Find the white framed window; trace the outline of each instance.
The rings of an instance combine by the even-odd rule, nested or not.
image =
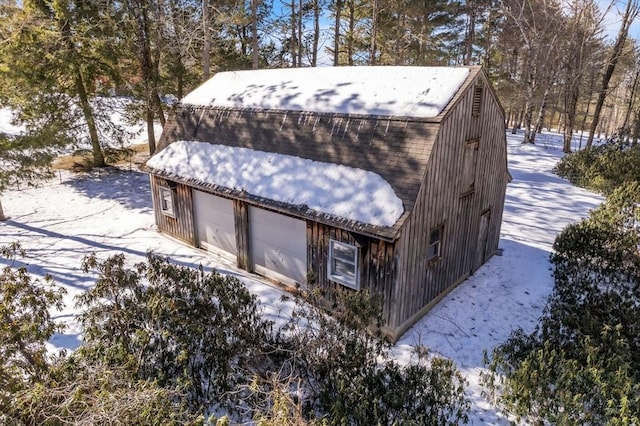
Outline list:
[[[427,252],[427,260],[432,261],[437,259],[441,257],[441,248],[443,232],[443,226],[431,229],[429,237],[429,244]]]
[[[175,202],[174,195],[174,191],[170,188],[163,186],[159,186],[160,206],[162,214],[175,218],[176,216]]]
[[[330,239],[329,252],[328,273],[329,279],[352,289],[359,290],[358,267],[358,250],[356,246]]]

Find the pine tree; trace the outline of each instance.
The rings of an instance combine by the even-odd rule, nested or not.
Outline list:
[[[62,140],[78,143],[87,141],[91,144],[94,166],[100,167],[105,165],[98,112],[94,101],[98,77],[113,75],[114,70],[110,56],[110,46],[105,35],[107,31],[101,24],[99,6],[93,3],[42,0],[38,1],[25,1],[22,8],[5,5],[0,33],[4,39],[0,47],[0,74],[3,103],[18,111],[18,120],[27,126],[29,137],[48,137],[41,144],[51,143],[55,144]]]

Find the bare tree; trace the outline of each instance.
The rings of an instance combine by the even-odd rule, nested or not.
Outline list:
[[[202,15],[203,35],[204,39],[203,44],[203,76],[204,80],[208,79],[210,75],[210,62],[211,40],[209,16],[210,6],[209,0],[202,0]]]
[[[551,69],[557,66],[558,49],[560,44],[559,39],[564,24],[561,15],[561,4],[553,0],[540,0],[536,2],[529,0],[506,0],[502,2],[502,7],[507,18],[516,29],[515,33],[518,37],[516,43],[520,44],[519,75],[520,84],[524,92],[523,120],[524,132],[523,143],[535,143],[535,127],[533,127],[533,112],[537,94],[541,86],[546,85],[545,93],[553,81],[552,76],[558,72]]]
[[[251,25],[252,47],[252,68],[257,70],[258,66],[258,56],[259,52],[258,37],[258,6],[259,0],[251,0]]]
[[[622,53],[624,46],[628,36],[629,28],[637,16],[640,10],[636,0],[628,0],[625,12],[622,19],[621,26],[614,45],[603,75],[602,84],[598,95],[598,99],[595,107],[594,116],[590,127],[589,136],[586,145],[587,149],[591,147],[593,142],[595,132],[599,123],[600,117],[605,100],[608,94],[610,81],[614,71]]]
[[[334,38],[333,61],[333,65],[338,67],[339,63],[340,41],[340,32],[341,14],[344,2],[344,0],[334,0]]]
[[[564,140],[563,152],[567,153],[571,151],[573,133],[576,127],[578,104],[581,92],[581,86],[601,42],[603,15],[599,11],[597,3],[593,0],[574,0],[568,5],[569,15],[566,19],[566,32],[567,38],[563,39],[562,54],[564,58],[563,71],[563,85],[564,89],[563,104],[564,108],[563,123]]]

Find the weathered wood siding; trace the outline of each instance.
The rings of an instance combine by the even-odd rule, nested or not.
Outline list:
[[[253,262],[250,249],[249,222],[249,209],[247,203],[239,200],[233,200],[234,206],[235,225],[237,253],[237,266],[250,272],[253,272]]]
[[[397,246],[398,283],[389,326],[403,331],[416,320],[416,315],[440,296],[473,272],[477,257],[479,227],[482,213],[490,209],[490,220],[486,245],[485,260],[493,254],[498,245],[507,178],[506,161],[506,144],[503,112],[491,93],[484,76],[481,72],[477,78],[484,87],[480,115],[473,116],[474,86],[473,82],[455,99],[455,103],[442,122],[427,169],[427,176],[417,198],[416,205],[404,227]],[[464,152],[467,142],[475,139],[479,140],[477,155],[474,188],[470,193],[462,188],[465,177],[464,166]],[[442,224],[443,230],[440,258],[430,263],[427,259],[430,231]]]
[[[384,299],[383,312],[384,318],[388,322],[392,315],[391,308],[395,305],[396,267],[394,256],[394,244],[359,235],[343,230],[315,222],[307,222],[307,242],[308,246],[307,253],[309,269],[309,287],[317,286],[329,292],[343,286],[328,279],[329,243],[330,239],[350,244],[358,247],[359,279],[361,290],[368,290],[372,293],[382,295]]]
[[[161,212],[160,199],[158,188],[160,186],[166,186],[165,179],[151,174],[151,186],[156,224],[160,231],[186,242],[191,245],[197,245],[195,231],[191,187],[177,183],[174,190],[174,198],[176,213],[175,218],[165,215]]]

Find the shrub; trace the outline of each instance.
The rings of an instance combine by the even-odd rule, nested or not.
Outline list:
[[[605,204],[595,211],[589,219],[568,226],[557,238],[551,258],[555,284],[542,317],[533,333],[527,334],[520,330],[514,332],[507,342],[495,349],[488,361],[490,372],[484,379],[491,394],[497,397],[504,408],[520,417],[528,416],[554,424],[640,424],[640,260],[638,227],[630,226],[638,212],[633,208],[640,193],[638,183],[630,183],[614,191]]]
[[[191,412],[181,401],[183,396],[172,390],[160,387],[156,383],[146,380],[132,380],[127,372],[119,368],[96,364],[86,364],[78,357],[73,357],[60,360],[59,364],[53,367],[52,377],[14,395],[13,404],[6,414],[6,423],[20,425],[57,425],[64,424],[87,425],[107,425],[116,424],[139,425],[200,425],[204,423],[202,415]]]
[[[154,380],[161,386],[183,392],[192,410],[204,412],[213,402],[226,403],[236,386],[246,381],[247,374],[260,366],[264,347],[270,341],[271,323],[262,319],[256,297],[250,294],[237,278],[174,265],[166,259],[150,254],[146,263],[139,263],[128,269],[123,255],[115,255],[100,263],[93,255],[84,260],[84,270],[97,270],[98,278],[94,287],[79,297],[79,306],[86,309],[80,316],[85,334],[85,342],[79,350],[83,357],[113,366],[123,366],[130,371],[133,379]]]
[[[61,294],[40,287],[42,283],[32,280],[24,269],[5,268],[0,280],[3,298],[0,313],[10,320],[1,325],[2,338],[11,344],[0,349],[4,355],[0,378],[3,382],[0,421],[7,424],[203,424],[208,409],[230,413],[217,423],[252,420],[260,425],[347,424],[458,424],[466,421],[469,402],[464,395],[464,380],[451,361],[429,357],[423,349],[415,363],[405,366],[388,359],[390,345],[380,335],[382,319],[379,301],[365,292],[339,291],[330,306],[316,293],[297,299],[291,319],[275,334],[271,323],[262,319],[256,300],[237,279],[170,264],[168,260],[150,254],[146,261],[128,267],[124,255],[114,255],[101,262],[93,255],[84,259],[83,269],[97,272],[96,285],[78,298],[85,341],[74,353],[53,359],[45,357],[44,343],[57,328],[47,310],[61,303]]]
[[[322,308],[324,301],[317,292],[297,303],[291,319],[280,336],[280,347],[284,354],[280,376],[309,420],[318,419],[329,424],[459,424],[466,421],[469,402],[464,395],[464,380],[451,361],[438,358],[429,359],[424,351],[415,364],[402,366],[388,358],[390,346],[379,333],[382,318],[379,300],[365,292],[337,291],[332,305],[328,306],[331,316]],[[263,409],[269,412],[277,403],[274,397]]]
[[[554,172],[560,176],[579,186],[607,194],[625,183],[638,182],[640,174],[640,145],[630,145],[616,135],[605,144],[586,149],[565,155],[555,167]]]
[[[49,368],[45,343],[54,333],[62,330],[62,326],[56,323],[50,314],[50,308],[62,308],[63,290],[53,288],[52,279],[48,275],[41,281],[32,278],[24,266],[15,267],[16,256],[23,256],[24,252],[19,244],[15,243],[5,247],[0,247],[0,255],[9,261],[10,265],[3,268],[0,272],[0,343],[0,405],[0,413],[5,413],[13,403],[12,398],[14,394],[30,387],[47,377]]]

